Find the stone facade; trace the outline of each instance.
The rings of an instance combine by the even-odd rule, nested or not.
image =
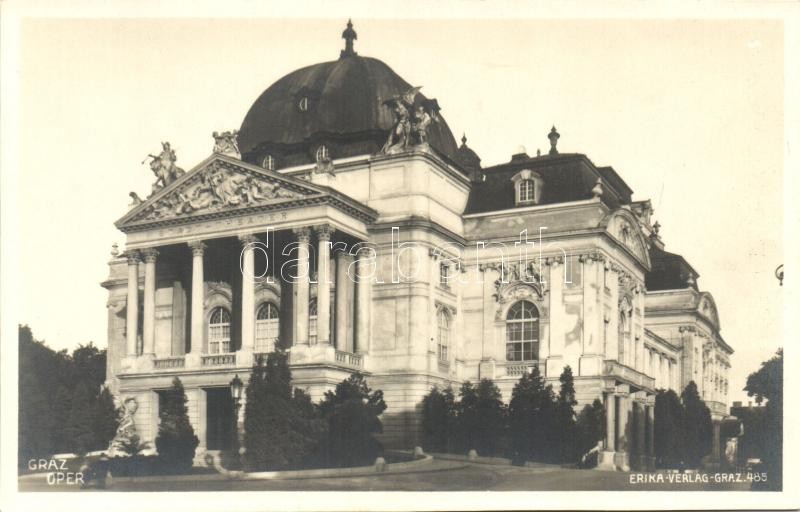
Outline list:
[[[608,426],[599,465],[605,469],[653,468],[653,399],[657,387],[679,390],[693,379],[718,420],[724,415],[730,348],[722,340],[713,299],[693,285],[649,292],[646,286],[654,243],[663,248],[647,202],[630,202],[630,191],[612,169],[598,168],[582,155],[559,155],[555,145],[546,156],[514,155],[510,164],[484,170],[464,139],[458,154],[472,154],[469,166],[452,160],[428,144],[401,151],[338,158],[319,147],[316,161],[275,170],[272,156],[261,166],[234,152],[216,153],[190,171],[177,173],[143,202],[137,201],[115,225],[127,235],[125,251],[112,257],[104,286],[108,291],[108,381],[117,396],[137,399],[136,425],[144,441],[152,441],[157,431],[159,395],[179,375],[188,394],[190,419],[201,442],[197,453],[225,448],[233,413],[228,385],[236,374],[246,381],[255,358],[278,345],[288,348],[294,383],[317,399],[353,372],[363,372],[373,388],[383,390],[388,407],[383,416],[385,445],[408,448],[420,442],[420,400],[434,386],[458,385],[465,380],[494,379],[507,401],[518,378],[536,365],[555,386],[565,365],[573,369],[579,408],[599,398],[606,406]],[[508,193],[508,206],[489,206],[483,191],[493,180]],[[556,172],[577,177],[572,185],[561,183]],[[326,162],[325,172],[319,172],[319,154]]]

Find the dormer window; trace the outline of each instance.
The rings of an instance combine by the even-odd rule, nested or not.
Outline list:
[[[519,195],[518,202],[535,202],[535,185],[534,181],[529,179],[525,179],[520,182],[519,187]]]
[[[319,146],[316,152],[316,161],[319,162],[324,162],[329,160],[329,151],[327,147],[328,146],[322,145],[320,146]]]
[[[262,167],[268,170],[275,170],[275,160],[273,156],[268,154],[262,159]]]
[[[298,101],[297,106],[299,111],[302,112],[307,112],[309,107],[309,98],[306,96],[302,96]]]
[[[522,170],[513,176],[511,179],[515,186],[516,202],[516,206],[522,206],[535,205],[540,203],[543,181],[539,174],[530,170]]]

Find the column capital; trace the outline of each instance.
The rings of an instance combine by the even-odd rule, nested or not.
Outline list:
[[[159,252],[156,248],[148,248],[141,251],[141,252],[146,263],[154,263],[157,259]]]
[[[193,256],[202,256],[207,246],[205,242],[201,240],[193,241],[187,243],[192,252]]]
[[[356,256],[360,259],[368,259],[372,256],[376,254],[375,248],[367,245],[361,245],[356,252]]]
[[[301,227],[299,228],[293,228],[292,231],[296,237],[298,242],[308,242],[310,238],[310,229],[307,227]]]
[[[125,252],[125,256],[129,265],[137,265],[142,259],[141,253],[136,250],[129,250]]]
[[[329,241],[336,229],[327,224],[321,224],[323,225],[318,225],[313,228],[317,236],[320,241]]]
[[[246,234],[240,235],[239,234],[238,239],[243,248],[250,244],[254,243],[258,241],[257,237],[253,234],[252,233],[250,234]]]

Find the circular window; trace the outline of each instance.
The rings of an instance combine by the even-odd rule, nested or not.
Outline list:
[[[263,167],[268,170],[274,170],[275,168],[275,160],[272,156],[272,155],[267,154],[262,160],[262,167]]]

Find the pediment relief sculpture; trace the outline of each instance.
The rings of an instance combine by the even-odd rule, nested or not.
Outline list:
[[[719,325],[718,314],[715,306],[711,300],[707,297],[703,297],[700,301],[698,307],[698,311],[703,315],[709,319],[715,326]]]
[[[231,208],[263,204],[283,199],[295,199],[303,197],[302,193],[292,190],[277,182],[218,165],[201,170],[178,188],[153,202],[135,217],[134,221],[155,220],[184,216],[197,212],[213,212]]]
[[[635,225],[628,219],[622,215],[616,215],[613,223],[609,226],[609,230],[613,236],[619,240],[622,244],[642,260],[646,260],[645,249],[640,237],[639,227]]]

